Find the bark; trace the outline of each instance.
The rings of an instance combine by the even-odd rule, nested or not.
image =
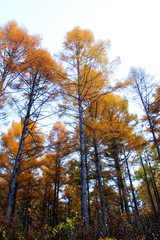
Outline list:
[[[87,211],[87,190],[86,177],[86,173],[85,156],[84,133],[83,118],[83,114],[82,101],[81,97],[80,82],[79,64],[79,59],[77,59],[77,65],[78,83],[78,98],[79,114],[79,118],[80,136],[80,146],[81,164],[81,213],[83,221],[84,226],[86,227],[88,226]]]
[[[57,190],[57,180],[55,180],[54,193],[53,207],[53,228],[55,226],[56,218],[56,204]],[[56,175],[57,175],[57,174],[56,173]],[[57,178],[57,177],[56,176],[56,178]]]
[[[105,231],[105,234],[108,235],[109,235],[109,231],[106,226],[106,209],[105,205],[104,196],[102,182],[101,173],[99,161],[98,151],[97,147],[97,143],[95,137],[95,135],[93,139],[94,146],[95,156],[96,164],[96,168],[98,180],[99,188],[100,195],[101,207],[102,215],[103,223]]]
[[[86,171],[87,185],[87,195],[88,205],[88,209],[89,223],[91,226],[91,214],[90,199],[89,184],[89,178],[88,174],[89,170],[88,170],[87,155],[85,151],[85,157]]]
[[[43,213],[42,224],[45,224],[46,220],[46,216],[47,202],[47,183],[45,186],[44,198],[43,201]]]
[[[130,214],[127,198],[126,196],[124,184],[121,172],[120,164],[119,163],[119,159],[117,153],[114,154],[115,165],[117,176],[118,185],[120,194],[120,198],[122,211],[124,211],[124,208],[125,207],[126,214],[127,214],[129,218]],[[123,206],[123,201],[124,203],[124,207]]]
[[[119,160],[115,158],[114,161],[115,159],[115,164],[117,179],[119,192],[120,202],[120,204],[122,212],[124,212],[123,200],[122,195],[121,183],[120,178],[120,173],[121,175],[120,171],[120,167],[118,161]]]
[[[56,204],[56,216],[55,220],[56,226],[58,224],[58,220],[59,210],[59,179],[58,181],[57,191]]]
[[[120,181],[121,179],[121,187],[123,195],[123,198],[125,209],[126,212],[128,217],[129,217],[129,222],[130,220],[130,212],[128,204],[128,201],[126,195],[126,190],[124,185],[124,181],[122,177],[121,177]]]
[[[53,210],[53,226],[57,225],[58,223],[58,206],[59,190],[59,183],[60,167],[60,161],[59,157],[57,157],[56,162],[56,167],[55,180],[54,195]]]
[[[145,179],[147,186],[148,193],[149,195],[152,208],[153,211],[156,219],[158,219],[158,218],[155,206],[153,200],[149,185],[147,176],[146,171],[144,166],[142,157],[140,156],[141,165],[142,165],[144,173]]]
[[[150,118],[149,112],[143,98],[142,94],[138,85],[137,80],[136,82],[136,87],[138,91],[138,93],[140,97],[143,107],[147,117],[150,128],[153,138],[153,140],[155,144],[157,152],[159,159],[160,161],[160,151],[159,146],[155,133],[151,117]]]
[[[18,173],[20,162],[21,157],[24,144],[25,136],[26,136],[27,128],[29,120],[31,107],[32,105],[30,100],[30,102],[28,108],[28,109],[24,122],[21,138],[17,154],[13,171],[9,187],[8,204],[7,211],[7,215],[9,222],[10,220],[10,218],[14,215],[11,213],[14,213],[14,208],[15,204],[14,204],[16,197],[16,181]]]
[[[27,132],[27,128],[29,121],[31,110],[34,100],[34,91],[36,83],[36,80],[33,81],[33,82],[31,91],[29,96],[29,100],[27,112],[24,121],[23,128],[21,137],[18,150],[16,157],[15,163],[11,179],[9,187],[9,192],[7,206],[7,214],[8,220],[9,222],[12,216],[13,216],[12,213],[14,213],[14,206],[15,206],[14,202],[16,199],[16,182],[19,168],[20,164],[21,157],[23,149],[25,137]]]
[[[127,157],[125,155],[124,158],[125,156],[125,161],[127,168],[127,170],[129,178],[131,190],[134,204],[135,208],[135,213],[136,211],[137,216],[139,216],[138,208],[136,199],[133,186],[132,180],[129,168],[128,163]]]
[[[152,176],[152,184],[155,196],[158,209],[159,214],[160,212],[160,200],[159,193],[157,188],[155,179],[152,169],[150,161],[147,152],[146,155],[147,153],[147,157],[146,161],[147,165],[149,164],[150,171]]]
[[[26,200],[25,208],[25,212],[23,222],[23,229],[27,229],[28,231],[29,223],[29,214],[28,210],[29,206],[29,202],[30,201]]]

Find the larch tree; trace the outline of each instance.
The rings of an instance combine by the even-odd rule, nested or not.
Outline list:
[[[157,137],[158,145],[160,142],[160,129],[159,131],[160,127],[160,84],[156,89],[155,93],[153,95],[153,101],[150,108],[150,114],[152,117],[152,122],[154,131]]]
[[[153,101],[152,99],[155,88],[157,84],[154,82],[152,77],[146,74],[146,73],[143,69],[139,68],[140,69],[132,68],[130,69],[129,78],[133,80],[132,87],[134,91],[138,97],[141,103],[141,105],[147,118],[150,129],[151,132],[153,137],[153,141],[156,147],[157,153],[159,159],[160,161],[160,151],[159,146],[154,128],[153,121],[151,113],[151,106]]]
[[[63,95],[65,103],[63,104],[63,108],[68,116],[69,112],[70,113],[75,116],[76,116],[74,121],[79,121],[80,152],[81,158],[81,214],[84,221],[84,225],[87,226],[88,224],[87,211],[87,194],[86,173],[85,154],[84,131],[84,115],[87,108],[89,102],[95,101],[96,98],[99,97],[99,92],[107,92],[108,81],[108,77],[109,65],[107,55],[107,51],[110,45],[110,42],[100,41],[96,42],[92,32],[88,30],[82,30],[78,27],[75,27],[73,30],[67,33],[64,43],[64,49],[60,55],[60,59],[64,62],[64,66],[66,67],[68,76],[62,85],[64,90]],[[77,111],[75,115],[75,110]]]
[[[126,212],[129,216],[129,211],[125,186],[125,183],[123,175],[123,170],[121,162],[123,161],[122,157],[123,151],[123,145],[125,144],[126,151],[128,147],[126,144],[128,144],[127,142],[131,137],[133,133],[133,127],[137,117],[132,114],[129,114],[128,109],[128,105],[127,100],[113,94],[108,94],[103,100],[99,106],[98,113],[99,111],[99,117],[96,125],[99,132],[99,138],[103,144],[104,148],[104,154],[110,161],[110,163],[113,158],[115,171],[114,175],[116,175],[119,194],[119,201],[122,211],[124,211],[124,207]]]
[[[64,182],[64,176],[65,170],[62,164],[63,159],[68,155],[69,155],[70,149],[68,143],[68,134],[63,124],[59,122],[55,123],[51,132],[50,133],[49,137],[50,147],[50,151],[55,155],[51,157],[54,159],[54,192],[53,211],[53,226],[57,225],[58,224],[58,220],[59,202],[59,198],[60,188],[62,184],[63,186],[62,182]]]
[[[39,118],[44,107],[45,103],[52,99],[52,100],[57,96],[58,88],[57,82],[61,79],[62,75],[61,74],[62,72],[50,55],[47,51],[39,47],[39,48],[34,51],[29,58],[34,59],[34,63],[33,61],[26,70],[20,74],[19,79],[19,83],[16,84],[16,88],[19,90],[14,97],[14,102],[18,108],[20,116],[22,117],[22,124],[23,124],[21,136],[15,162],[9,189],[8,202],[7,214],[9,221],[12,215],[13,203],[14,196],[16,189],[16,180],[19,168],[22,152],[24,145],[24,141],[27,135],[31,132],[30,128],[30,124],[36,123]]]
[[[44,136],[36,129],[36,124],[32,124],[31,134],[26,137],[24,143],[24,147],[22,152],[20,165],[19,170],[16,181],[16,192],[13,199],[14,205],[12,209],[12,215],[15,210],[16,201],[16,197],[18,193],[18,202],[23,205],[27,205],[26,212],[28,208],[31,201],[34,197],[35,193],[34,189],[37,184],[37,179],[38,173],[37,169],[41,167],[41,163],[38,159],[43,149],[44,140]],[[9,184],[11,179],[15,161],[19,145],[19,140],[21,136],[22,128],[21,123],[13,122],[11,127],[7,133],[3,133],[1,141],[2,145],[0,153],[0,176],[3,180],[3,185],[2,187],[5,194],[3,194],[4,200],[6,201],[9,190]],[[5,187],[4,190],[3,186]]]
[[[48,143],[47,152],[42,159],[43,165],[43,177],[45,185],[44,186],[44,192],[45,190],[44,199],[44,217],[43,222],[45,222],[47,198],[48,186],[52,185],[53,187],[53,193],[51,205],[52,205],[52,225],[54,226],[58,224],[59,218],[59,214],[60,192],[62,187],[64,186],[66,177],[66,172],[65,168],[64,159],[69,155],[70,151],[69,140],[69,136],[67,131],[64,126],[61,122],[56,122],[53,126],[53,127],[49,134],[48,139]]]
[[[9,93],[9,89],[14,87],[15,89],[15,83],[17,83],[19,75],[26,70],[33,61],[33,59],[31,56],[35,50],[35,48],[39,46],[40,41],[40,37],[38,35],[32,36],[28,34],[26,29],[24,28],[19,27],[17,23],[15,21],[11,21],[6,24],[5,25],[0,27],[0,107],[2,108]],[[10,100],[9,98],[10,102],[11,104],[11,98]]]

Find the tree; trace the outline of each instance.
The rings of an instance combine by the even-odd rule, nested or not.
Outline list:
[[[39,48],[40,49],[35,49],[34,54],[31,58],[34,56],[34,60],[27,70],[19,76],[21,82],[16,86],[19,90],[19,94],[15,95],[19,97],[15,102],[18,107],[20,113],[24,116],[22,132],[17,153],[14,167],[10,184],[8,199],[8,203],[7,214],[9,221],[12,214],[13,204],[13,200],[16,189],[16,180],[19,168],[21,157],[22,152],[24,145],[24,141],[27,134],[30,134],[31,130],[30,123],[34,125],[39,117],[43,108],[44,104],[57,96],[57,87],[55,87],[56,84],[61,77],[60,75],[60,69],[47,51],[43,49]]]
[[[26,211],[27,213],[31,200],[35,199],[36,193],[35,189],[37,186],[38,171],[37,169],[41,167],[41,163],[38,159],[40,156],[43,149],[44,140],[44,136],[37,130],[36,124],[32,125],[31,134],[26,137],[24,143],[24,147],[22,152],[20,165],[16,181],[16,191],[14,195],[13,202],[14,204],[12,210],[12,214],[14,213],[16,202],[16,196],[18,193],[18,200],[19,204],[26,205]],[[3,194],[4,199],[6,201],[9,190],[9,185],[11,178],[13,169],[18,148],[19,144],[19,140],[21,136],[22,127],[21,123],[13,122],[11,127],[8,131],[8,133],[4,133],[2,134],[0,158],[1,162],[0,167],[0,175],[3,180],[3,185],[1,183],[1,186],[5,195]],[[3,186],[6,188],[4,190]],[[25,221],[26,223],[26,218]]]
[[[60,55],[61,60],[64,62],[67,68],[68,76],[62,87],[65,87],[63,93],[65,103],[63,106],[67,111],[71,111],[73,116],[75,109],[78,110],[76,117],[79,121],[80,150],[81,158],[81,213],[84,220],[84,225],[87,226],[88,225],[87,212],[87,193],[86,174],[85,155],[84,132],[84,114],[89,102],[95,101],[96,98],[99,97],[99,92],[107,92],[108,80],[108,67],[107,50],[109,47],[109,42],[100,41],[96,43],[92,32],[88,30],[81,30],[78,26],[71,31],[67,33],[66,38],[64,42],[64,49]]]
[[[123,162],[124,161],[123,157],[123,151],[125,145],[125,150],[131,151],[130,142],[131,142],[130,138],[134,138],[133,129],[134,125],[136,121],[136,116],[132,114],[129,114],[128,109],[128,104],[125,98],[123,99],[119,96],[112,94],[108,94],[99,105],[97,112],[98,118],[97,116],[97,121],[96,128],[99,132],[100,139],[103,144],[104,148],[103,152],[109,161],[109,165],[111,166],[111,160],[115,161],[114,162],[114,168],[115,170],[113,174],[117,179],[117,182],[119,194],[119,201],[122,211],[124,211],[124,208],[129,217],[129,209],[127,200],[126,187],[125,180],[123,176],[123,171],[124,167]]]
[[[9,88],[14,88],[16,84],[18,81],[18,76],[28,68],[31,63],[33,63],[33,59],[32,55],[35,50],[35,48],[39,45],[40,41],[40,37],[38,35],[36,36],[31,36],[28,34],[26,29],[22,28],[21,29],[15,21],[11,21],[4,25],[5,26],[0,27],[0,107],[2,107],[5,102],[8,92],[5,91]]]
[[[44,164],[43,169],[43,173],[45,181],[44,182],[44,190],[45,192],[44,197],[44,201],[46,201],[46,199],[45,198],[48,190],[48,186],[53,185],[53,191],[54,189],[53,198],[53,202],[51,203],[53,207],[52,210],[53,217],[52,221],[52,225],[54,226],[58,224],[59,208],[59,201],[60,197],[59,197],[61,189],[64,186],[66,178],[65,176],[66,174],[64,159],[68,156],[70,152],[69,139],[68,133],[64,126],[61,122],[56,122],[53,127],[49,135],[48,140],[47,155],[46,153],[43,159]],[[45,212],[44,210],[44,214],[45,216]],[[44,222],[45,218],[43,221]]]
[[[62,159],[68,155],[70,151],[69,152],[68,138],[68,134],[65,128],[62,123],[58,122],[53,126],[53,128],[51,132],[50,131],[49,139],[51,147],[50,150],[54,151],[55,173],[54,172],[55,177],[54,182],[54,193],[53,212],[53,226],[58,224],[58,219],[59,201],[60,182],[60,181],[62,177],[62,172],[66,172],[65,171],[62,167]]]
[[[153,138],[153,140],[155,144],[159,160],[160,160],[160,152],[158,143],[154,128],[153,124],[153,120],[151,115],[151,111],[150,110],[152,102],[151,98],[153,93],[153,91],[155,88],[155,84],[153,83],[153,79],[148,75],[147,75],[143,69],[139,68],[140,69],[132,68],[131,69],[129,74],[129,78],[134,80],[132,86],[136,94],[139,98],[144,111],[148,121],[149,125]]]
[[[159,85],[156,89],[155,93],[153,95],[153,101],[150,108],[150,114],[152,117],[152,122],[154,130],[157,136],[157,140],[159,144],[160,141],[160,130],[159,132],[160,127],[159,129],[160,123],[160,106],[159,108],[160,104],[160,87]]]

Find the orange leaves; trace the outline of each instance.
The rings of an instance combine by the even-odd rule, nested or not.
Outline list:
[[[66,40],[64,43],[64,44],[66,48],[67,49],[74,52],[76,57],[76,51],[82,52],[81,51],[83,48],[83,53],[85,56],[85,48],[86,46],[90,46],[93,43],[94,39],[93,33],[89,30],[82,30],[78,27],[75,27],[73,30],[67,33]]]
[[[0,29],[0,57],[1,59],[2,57],[4,66],[3,66],[5,71],[9,71],[13,73],[18,72],[16,71],[21,71],[24,66],[26,69],[26,64],[28,63],[28,59],[27,58],[40,43],[40,39],[39,36],[29,36],[25,28],[20,28],[16,22],[14,21],[13,21],[8,23],[5,26]]]

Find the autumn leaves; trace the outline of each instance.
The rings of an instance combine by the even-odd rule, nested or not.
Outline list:
[[[130,194],[134,200],[135,209],[137,205],[129,167],[129,158],[132,152],[141,148],[142,138],[134,133],[134,127],[137,122],[137,116],[128,112],[128,103],[126,99],[114,94],[117,89],[121,89],[134,82],[132,77],[124,83],[118,82],[111,85],[109,72],[112,72],[112,64],[108,59],[109,42],[95,40],[92,32],[88,30],[82,30],[78,26],[66,34],[62,52],[57,55],[55,60],[46,49],[41,48],[41,41],[39,36],[30,36],[24,28],[20,28],[16,22],[11,22],[0,28],[0,100],[1,108],[5,112],[8,102],[18,109],[14,113],[21,117],[21,123],[13,123],[7,134],[3,132],[1,143],[0,167],[2,180],[1,185],[3,192],[3,199],[8,199],[7,206],[7,216],[9,222],[15,212],[17,202],[22,205],[18,213],[22,218],[24,228],[30,222],[26,218],[28,209],[33,205],[37,207],[40,216],[36,216],[43,224],[48,223],[53,226],[58,224],[59,220],[67,211],[63,209],[68,206],[68,216],[71,216],[73,207],[77,212],[81,210],[83,225],[86,229],[95,217],[93,209],[97,206],[101,206],[102,226],[105,235],[109,235],[110,229],[106,226],[107,218],[106,213],[109,215],[113,208],[126,212],[128,219],[130,218],[130,208],[128,204],[128,194],[124,175],[127,169],[132,190]],[[59,116],[69,124],[68,132],[63,124],[52,119],[53,127],[47,138],[47,132],[40,133],[39,120],[48,117],[46,107],[49,102],[51,111],[49,115],[53,118],[55,102],[57,103]],[[154,115],[159,113],[158,100],[152,107]],[[9,186],[9,192],[4,193],[5,185]],[[156,99],[159,95],[159,89],[157,89]],[[109,180],[114,185],[108,185]],[[60,201],[60,196],[66,200]],[[80,162],[77,156],[79,152]]]

